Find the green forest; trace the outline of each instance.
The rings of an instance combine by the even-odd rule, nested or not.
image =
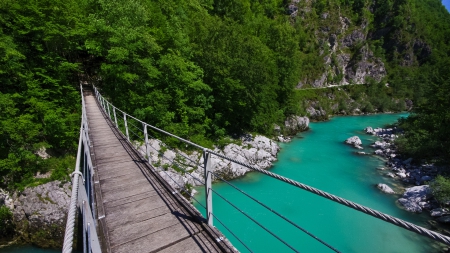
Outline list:
[[[413,115],[400,123],[407,133],[399,142],[403,153],[447,163],[450,156],[450,110],[450,78],[448,68],[450,64],[450,15],[438,0],[314,0],[297,3],[297,16],[291,15],[290,6],[296,1],[278,0],[180,0],[176,1],[144,0],[1,0],[0,5],[0,157],[0,187],[15,189],[52,180],[67,178],[74,164],[81,113],[80,83],[95,84],[113,104],[148,123],[207,147],[227,136],[247,132],[272,135],[274,124],[283,125],[285,118],[294,115],[307,115],[306,109],[314,99],[326,106],[325,92],[336,92],[339,105],[339,111],[349,109],[348,100],[357,101],[364,113],[403,110],[405,99],[414,101]],[[355,59],[361,57],[361,48],[370,48],[376,58],[383,59],[387,74],[380,80],[367,79],[363,84],[347,87],[343,90],[312,89],[309,83],[329,68],[322,54],[332,51],[319,31],[327,27],[338,27],[341,16],[348,17],[348,33],[360,26],[367,38],[344,50]],[[328,83],[337,83],[343,80],[343,73],[327,76]],[[52,157],[44,160],[36,154],[43,147]],[[34,179],[37,172],[51,174],[50,178]],[[306,80],[301,89],[296,88],[301,80]],[[324,12],[332,18],[324,19]]]

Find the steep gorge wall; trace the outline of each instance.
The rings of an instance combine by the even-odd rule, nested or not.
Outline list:
[[[358,13],[350,6],[340,6],[337,1],[321,7],[320,0],[296,0],[289,3],[288,11],[294,22],[299,22],[313,33],[316,40],[321,60],[323,64],[321,69],[317,71],[315,75],[303,77],[296,88],[314,87],[315,88],[333,85],[362,84],[372,81],[386,83],[390,64],[408,67],[418,66],[431,55],[431,47],[419,37],[418,32],[412,28],[408,29],[393,26],[393,21],[399,14],[392,12],[381,13],[386,4],[381,1],[363,1],[364,5]],[[407,24],[412,23],[412,20],[406,20]]]

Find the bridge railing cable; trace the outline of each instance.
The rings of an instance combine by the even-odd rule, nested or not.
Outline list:
[[[210,160],[212,155],[244,167],[271,177],[283,182],[346,206],[374,217],[419,234],[430,238],[448,245],[450,245],[450,238],[438,233],[372,209],[342,198],[301,183],[266,170],[255,167],[228,157],[218,152],[203,147],[190,141],[148,124],[132,116],[117,108],[105,99],[94,86],[96,97],[104,110],[113,122],[118,126],[117,122],[119,118],[122,118],[124,128],[118,127],[130,142],[137,140],[141,142],[140,132],[142,132],[146,156],[151,164],[150,153],[150,149],[154,147],[149,144],[149,136],[155,140],[157,139],[150,135],[148,130],[154,131],[177,140],[201,151],[202,153],[203,167],[199,162],[193,161],[182,153],[172,149],[176,153],[190,160],[190,166],[196,167],[202,166],[204,170],[204,180],[202,181],[205,186],[205,202],[206,218],[208,225],[213,226],[213,218],[217,219],[212,210],[212,193],[219,196],[217,192],[212,189],[211,183],[213,178],[225,182],[240,192],[268,210],[324,245],[335,252],[339,252],[338,250],[317,237],[258,200],[237,188],[227,181],[223,179],[211,170],[212,165]],[[137,139],[130,138],[130,130],[127,121],[139,132]],[[162,171],[184,191],[188,192],[190,191],[181,185],[166,172],[163,167]],[[170,164],[175,165],[179,168],[184,165],[172,160]],[[161,151],[155,150],[161,158],[171,160],[160,153]],[[192,177],[190,172],[184,169],[183,173]],[[229,231],[234,236],[242,243],[242,241],[233,232]],[[165,143],[158,141],[161,146],[168,147]],[[138,124],[143,125],[142,129],[136,126]],[[189,192],[187,195],[194,199],[194,197]],[[276,237],[278,237],[270,231],[266,231]],[[289,245],[286,245],[293,250],[298,251]],[[242,244],[250,251],[247,245]],[[134,147],[140,146],[135,143]],[[252,216],[247,218],[253,220]],[[234,206],[231,202],[225,201]],[[122,117],[118,117],[119,113]],[[224,226],[223,222],[219,222]],[[254,222],[258,224],[255,219]]]
[[[89,131],[82,86],[80,86],[82,97],[82,112],[80,132],[78,148],[75,169],[72,174],[72,192],[67,219],[62,253],[71,253],[73,249],[75,228],[77,217],[77,210],[81,214],[82,220],[78,222],[82,222],[83,246],[83,252],[94,253],[101,253],[101,249],[98,236],[96,231],[97,223],[94,193],[93,188],[93,167],[91,158],[90,147]]]

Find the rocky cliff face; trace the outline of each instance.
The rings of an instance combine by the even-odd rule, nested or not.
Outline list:
[[[386,64],[385,60],[395,60],[393,59],[383,59],[380,55],[384,52],[392,52],[400,66],[414,66],[419,64],[431,55],[431,47],[419,38],[405,39],[406,31],[390,26],[394,18],[393,13],[385,13],[380,21],[378,9],[383,7],[376,1],[366,2],[359,12],[359,18],[355,18],[355,10],[341,6],[337,3],[331,3],[321,7],[319,1],[290,1],[287,12],[295,22],[299,21],[309,29],[313,30],[315,39],[318,43],[319,50],[323,65],[322,69],[312,76],[308,76],[301,80],[298,87],[310,86],[316,88],[334,85],[359,84],[367,83],[368,80],[382,81],[387,75]]]
[[[58,181],[54,181],[39,186],[28,188],[21,192],[16,192],[11,195],[5,192],[0,193],[0,202],[8,207],[11,211],[13,215],[13,221],[15,229],[15,236],[17,240],[36,245],[40,247],[49,248],[61,248],[63,240],[66,220],[70,198],[70,183],[62,183]]]

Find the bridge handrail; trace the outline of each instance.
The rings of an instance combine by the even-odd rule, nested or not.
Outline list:
[[[71,176],[73,177],[71,198],[67,218],[64,240],[62,252],[65,253],[71,253],[73,248],[75,225],[77,214],[77,207],[82,214],[83,230],[83,252],[101,253],[101,249],[98,236],[96,230],[97,225],[96,218],[96,214],[93,191],[93,181],[92,183],[93,169],[90,151],[90,147],[89,130],[85,104],[82,86],[80,86],[82,101],[82,112],[80,134],[75,169]],[[80,172],[80,164],[83,155],[83,170]]]
[[[450,246],[450,238],[441,234],[411,223],[381,212],[334,195],[296,181],[271,172],[266,170],[257,168],[242,162],[238,161],[189,141],[163,130],[148,124],[130,115],[114,106],[102,96],[95,86],[95,94],[99,102],[102,106],[106,114],[116,123],[118,129],[117,119],[115,111],[120,111],[124,117],[124,124],[128,141],[130,141],[126,118],[131,118],[143,124],[146,149],[147,155],[150,161],[148,142],[148,134],[146,130],[149,127],[159,132],[177,139],[189,145],[191,145],[203,151],[205,174],[205,192],[207,200],[205,208],[207,212],[206,218],[210,226],[213,225],[212,220],[213,216],[212,209],[212,195],[213,191],[211,187],[211,177],[214,173],[210,169],[210,156],[213,155],[266,175],[296,187],[333,201],[387,222],[416,233],[430,238]],[[331,249],[337,251],[332,247],[289,220],[287,221]],[[247,194],[244,194],[273,212],[275,211],[271,209]],[[113,108],[113,112],[114,120],[110,112],[110,108]],[[286,220],[286,218],[275,212],[277,215]],[[222,179],[220,180],[229,183]]]

